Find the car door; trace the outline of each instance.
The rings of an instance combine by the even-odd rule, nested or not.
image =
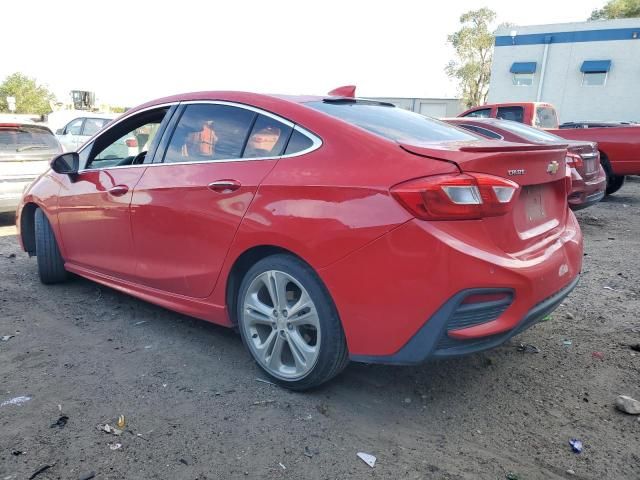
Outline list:
[[[141,152],[135,157],[127,156],[118,157],[112,147],[132,131],[144,125],[163,125],[170,110],[168,106],[135,114],[110,128],[80,151],[80,172],[72,178],[64,177],[58,200],[58,217],[65,254],[65,260],[79,267],[124,279],[131,279],[135,269],[129,207],[134,187],[140,179],[152,157],[157,145],[152,143],[147,153]]]
[[[274,166],[285,148],[293,128],[290,122],[251,108],[222,102],[184,104],[181,114],[170,136],[166,133],[166,149],[161,163],[149,166],[135,188],[131,204],[132,225],[137,261],[136,273],[137,281],[147,286],[169,292],[196,298],[204,298],[212,292],[226,255],[236,231],[262,180]]]
[[[84,121],[84,118],[76,118],[67,124],[62,130],[61,134],[57,135],[59,140],[65,151],[76,151],[78,146],[78,136],[81,134]]]

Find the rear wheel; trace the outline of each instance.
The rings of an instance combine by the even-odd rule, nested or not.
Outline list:
[[[298,390],[303,390],[318,386],[340,373],[348,363],[348,353],[344,333],[335,307],[326,288],[311,267],[294,256],[283,254],[278,254],[261,259],[247,272],[240,286],[237,309],[239,329],[244,342],[257,363],[273,381],[287,388]]]
[[[64,261],[61,255],[51,226],[45,214],[40,208],[35,211],[35,230],[36,252],[39,276],[42,283],[47,284],[59,283],[68,279],[68,273],[64,268]]]
[[[605,172],[606,176],[606,195],[610,195],[618,191],[623,185],[625,180],[624,176],[614,174],[609,161],[605,154],[601,152],[601,163]]]

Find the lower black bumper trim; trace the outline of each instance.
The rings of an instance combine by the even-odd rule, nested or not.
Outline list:
[[[470,354],[494,348],[498,346],[537,323],[557,308],[564,299],[575,287],[579,280],[579,275],[566,286],[551,296],[534,306],[520,322],[513,329],[503,333],[466,342],[462,341],[456,346],[444,349],[437,349],[438,343],[442,336],[446,334],[448,321],[456,310],[464,298],[471,294],[482,293],[486,290],[480,289],[465,290],[455,295],[444,304],[415,334],[397,353],[385,356],[351,355],[350,360],[358,362],[404,365],[420,364],[430,358],[446,358]]]

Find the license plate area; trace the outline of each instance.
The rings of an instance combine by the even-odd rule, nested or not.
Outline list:
[[[543,222],[547,219],[547,212],[543,200],[544,191],[547,187],[544,185],[532,185],[523,187],[521,194],[520,199],[524,204],[525,223],[531,226],[537,225]]]

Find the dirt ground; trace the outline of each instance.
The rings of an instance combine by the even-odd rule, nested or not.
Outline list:
[[[640,178],[635,177],[609,199],[577,214],[585,235],[585,262],[581,283],[549,321],[541,323],[495,351],[416,367],[390,367],[353,364],[336,380],[313,393],[292,393],[256,380],[262,376],[234,332],[159,308],[81,279],[48,288],[38,281],[35,261],[20,251],[10,216],[0,217],[0,335],[16,335],[0,344],[0,480],[26,479],[45,465],[52,465],[36,479],[79,479],[94,471],[97,479],[220,479],[235,478],[304,479],[386,478],[409,479],[640,479],[640,419],[614,410],[613,403],[619,393],[640,399],[640,354],[628,346],[640,342]],[[119,415],[126,415],[126,431],[118,437],[97,430],[98,423],[114,423]],[[355,455],[363,451],[378,457],[373,469]],[[572,453],[569,439],[578,438],[585,444],[582,454]],[[536,345],[541,353],[517,352],[520,342]],[[2,404],[18,396],[31,397],[23,404]],[[592,352],[603,352],[603,359],[594,357]]]

